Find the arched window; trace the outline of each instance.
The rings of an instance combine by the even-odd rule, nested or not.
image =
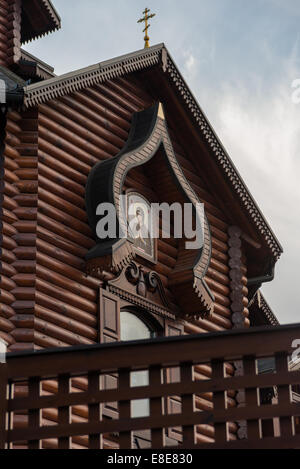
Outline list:
[[[157,335],[153,328],[152,328],[136,315],[132,312],[126,311],[121,311],[121,341],[130,341],[148,339],[155,337]],[[135,418],[140,417],[145,417],[150,415],[150,406],[149,399],[145,399],[141,400],[136,400],[131,402],[131,417]],[[130,378],[132,387],[146,386],[149,385],[149,371],[139,371],[137,372],[132,372]]]

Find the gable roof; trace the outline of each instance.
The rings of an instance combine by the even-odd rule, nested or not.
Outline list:
[[[183,78],[164,44],[160,44],[106,61],[69,73],[24,87],[24,103],[26,107],[31,107],[103,82],[138,71],[149,69],[155,66],[160,65],[163,72],[176,89],[178,94],[184,102],[185,108],[191,119],[197,126],[201,135],[208,145],[217,165],[221,168],[223,174],[239,199],[239,203],[245,210],[249,218],[264,239],[275,260],[279,259],[283,251],[279,242],[263,215],[231,159],[218,138],[204,113]]]
[[[53,5],[51,0],[23,0],[22,5],[22,17],[21,40],[22,43],[27,42],[59,29],[61,26],[61,19]]]
[[[259,290],[256,294],[251,302],[250,301],[249,307],[251,324],[254,326],[267,325],[275,326],[280,325],[279,321],[266,300],[261,291]]]

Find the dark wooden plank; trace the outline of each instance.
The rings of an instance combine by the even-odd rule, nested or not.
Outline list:
[[[227,331],[220,333],[210,333],[198,335],[155,339],[147,344],[137,342],[137,343],[110,344],[84,347],[74,347],[54,352],[38,352],[34,354],[16,354],[8,357],[9,365],[9,378],[23,379],[24,375],[53,377],[58,374],[71,373],[77,374],[100,370],[107,371],[114,370],[119,367],[126,368],[129,363],[131,367],[151,366],[161,362],[168,363],[185,362],[206,363],[212,359],[217,359],[226,352],[225,361],[237,360],[244,356],[252,354],[254,349],[258,358],[271,356],[278,350],[290,350],[294,337],[300,335],[300,325],[268,328],[254,328],[250,330]]]
[[[188,449],[195,444],[195,428],[193,424],[189,425],[183,425],[182,430],[183,436],[182,447]],[[192,363],[183,363],[180,368],[181,380],[181,384],[183,387],[193,381],[193,367]],[[184,394],[182,397],[182,414],[190,414],[195,411],[194,398],[194,394]]]
[[[225,391],[218,391],[213,393],[213,397],[214,415],[218,411],[222,411],[226,409],[226,396]],[[215,441],[218,442],[227,441],[227,423],[225,422],[215,423],[214,427],[215,429]],[[224,361],[212,361],[212,377],[216,380],[224,381]]]
[[[128,421],[128,424],[131,420],[131,404],[130,400],[120,400],[119,403],[119,416],[120,420]],[[129,429],[130,429],[130,425],[128,430],[120,431],[119,436],[119,441],[120,449],[132,449],[132,433]],[[119,370],[119,390],[130,388],[130,370],[126,369]],[[144,428],[141,429],[144,430]]]
[[[8,410],[12,411],[28,409],[49,408],[56,407],[60,405],[87,405],[95,400],[98,402],[109,402],[111,398],[115,402],[118,398],[125,400],[129,398],[129,392],[133,399],[138,399],[148,397],[153,398],[161,396],[164,397],[168,395],[180,395],[183,391],[182,383],[173,383],[171,384],[164,384],[153,386],[147,390],[147,395],[146,397],[144,388],[138,388],[130,390],[118,390],[120,389],[105,390],[94,393],[87,392],[77,393],[70,393],[67,397],[53,396],[43,396],[37,399],[27,398],[17,398],[8,403]],[[210,392],[213,389],[217,391],[243,389],[248,386],[261,388],[290,383],[291,385],[300,383],[300,371],[294,371],[289,373],[271,374],[253,376],[250,383],[247,376],[236,377],[228,378],[224,381],[216,380],[209,380],[193,382],[185,384],[185,390],[189,393],[198,394]]]
[[[281,437],[283,436],[287,437],[292,436],[295,434],[294,416],[280,416],[280,431]],[[278,405],[280,408],[282,404],[291,403],[291,387],[288,383],[287,385],[281,385],[277,387],[278,397]],[[275,358],[276,360],[276,372],[279,376],[281,373],[286,373],[288,370],[288,353],[282,353],[280,354],[276,354]]]
[[[28,440],[28,448],[32,450],[40,449],[41,445],[41,439],[39,438],[40,420],[41,414],[40,410],[36,409],[30,409],[28,412],[28,420],[29,428],[28,430],[29,438],[25,438],[25,440]],[[29,394],[32,399],[39,398],[40,394],[41,383],[39,377],[34,377],[29,379],[28,386]],[[32,440],[30,436],[31,432],[36,433],[36,437]]]
[[[149,418],[138,418],[134,419],[126,418],[96,423],[81,423],[69,425],[61,425],[53,427],[44,427],[28,429],[16,429],[11,431],[10,436],[11,441],[21,441],[28,440],[29,434],[31,439],[41,439],[56,438],[64,436],[85,435],[99,433],[103,434],[117,432],[129,433],[136,430],[163,428],[170,426],[206,425],[215,422],[219,423],[230,422],[240,420],[246,420],[258,418],[266,419],[273,418],[274,414],[278,416],[291,416],[300,414],[300,405],[294,404],[283,404],[279,407],[266,405],[254,408],[232,408],[227,410],[211,411],[196,412],[192,414],[180,414],[157,416],[152,416]],[[126,416],[129,412],[126,408]]]
[[[155,429],[152,429],[151,434],[151,447],[154,449],[159,449],[164,447],[165,443],[164,431],[163,428],[159,428]],[[154,367],[149,369],[149,380],[151,387],[161,386],[162,374],[162,369],[159,367]],[[150,400],[150,416],[157,415],[163,415],[163,404],[162,397],[156,397],[151,399]]]
[[[70,375],[60,375],[58,378],[58,393],[62,398],[67,397],[70,391]],[[71,424],[71,416],[70,407],[67,405],[58,407],[58,425]],[[70,449],[71,440],[70,437],[62,437],[58,439],[58,449]]]
[[[91,394],[96,394],[99,390],[100,378],[98,373],[91,373],[88,377],[88,389]],[[103,436],[98,433],[94,434],[89,434],[89,449],[103,449]],[[94,404],[89,404],[89,422],[99,422],[101,418],[100,413],[100,406],[99,402]]]

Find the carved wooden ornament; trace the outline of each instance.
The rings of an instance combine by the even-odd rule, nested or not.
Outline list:
[[[121,211],[121,198],[126,177],[129,171],[133,168],[146,164],[160,152],[162,156],[161,166],[171,177],[172,183],[180,193],[180,198],[186,202],[192,204],[195,216],[196,206],[200,201],[185,177],[175,155],[169,134],[162,104],[158,102],[155,106],[134,114],[130,134],[126,145],[117,156],[106,161],[98,163],[92,170],[89,176],[86,188],[86,205],[89,223],[94,233],[97,245],[90,250],[86,257],[87,263],[87,270],[109,271],[118,274],[132,262],[136,255],[133,244],[129,239],[120,237],[113,238],[99,239],[97,235],[97,224],[101,219],[101,215],[97,215],[97,207],[102,203],[112,203],[116,209],[116,233],[127,232],[126,218],[119,215]],[[203,238],[200,249],[192,250],[187,253],[184,247],[178,255],[178,261],[169,278],[169,287],[173,291],[185,315],[194,315],[207,314],[212,311],[214,298],[205,282],[204,278],[208,268],[211,256],[211,236],[207,220],[204,215]]]

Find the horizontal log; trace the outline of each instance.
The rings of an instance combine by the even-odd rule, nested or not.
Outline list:
[[[17,165],[18,163],[19,168],[22,168],[23,170],[27,169],[34,170],[36,171],[38,167],[38,158],[36,157],[32,157],[26,156],[28,157],[18,157],[16,160]],[[20,177],[20,174],[23,174],[21,173],[17,175]]]
[[[36,264],[35,261],[19,260],[15,260],[15,262],[13,262],[13,266],[19,274],[20,273],[31,274],[35,273],[36,268]]]
[[[89,108],[87,111],[85,106],[80,105],[80,103],[69,100],[67,105],[61,100],[54,100],[51,102],[51,106],[56,112],[56,116],[64,117],[60,122],[74,132],[74,127],[72,124],[76,123],[76,128],[80,133],[82,137],[90,140],[97,145],[101,145],[103,139],[112,144],[113,144],[116,149],[121,149],[125,145],[127,136],[125,132],[125,138],[121,138],[119,134],[124,135],[119,128],[106,120],[97,115],[96,114],[97,124],[95,121],[95,116]],[[47,111],[42,108],[45,115]],[[101,137],[99,140],[98,136]]]
[[[81,310],[75,307],[61,302],[38,291],[36,293],[36,303],[45,308],[76,320],[85,324],[92,327],[96,327],[97,323],[96,317],[91,314]]]
[[[11,279],[7,277],[1,272],[0,281],[0,288],[7,291],[8,292],[12,292],[16,286],[15,282]]]
[[[6,264],[8,263],[2,261],[1,264],[1,275],[8,276],[6,277],[12,278],[17,272],[15,268],[10,264]]]
[[[84,259],[70,254],[62,249],[58,249],[55,245],[49,243],[41,239],[37,239],[37,247],[39,251],[44,253],[51,257],[52,257],[61,261],[68,265],[77,269],[83,271],[85,267],[85,263]]]
[[[74,96],[66,96],[61,98],[60,100],[52,101],[52,106],[56,108],[59,112],[64,111],[69,117],[73,111],[73,118],[77,123],[82,125],[82,118],[87,124],[87,128],[97,134],[97,130],[102,137],[106,138],[118,147],[123,142],[127,142],[129,125],[127,121],[122,120],[119,116],[100,106],[93,100],[82,93],[77,93],[74,100]]]
[[[65,264],[44,254],[37,252],[37,260],[39,264],[70,279],[75,281],[90,288],[97,289],[99,288],[99,280],[89,276],[87,278],[84,273],[77,270],[69,266],[65,266]]]
[[[38,175],[38,170],[34,168],[22,168],[15,170],[15,172],[16,176],[21,180],[33,180],[37,179]]]
[[[92,232],[87,222],[82,222],[75,217],[70,215],[67,211],[60,210],[41,200],[39,200],[39,212],[46,216],[51,218],[65,225],[70,227],[73,231],[77,231],[82,234],[89,237],[92,236]]]
[[[32,194],[37,193],[38,187],[38,182],[34,180],[20,180],[17,182],[15,182],[15,185],[20,192],[26,194]]]
[[[46,203],[60,210],[68,213],[77,219],[82,221],[87,224],[87,215],[86,210],[82,209],[76,205],[75,205],[56,195],[51,192],[47,191],[42,188],[39,188],[39,198]]]
[[[14,263],[16,261],[16,257],[13,252],[12,252],[8,250],[3,248],[2,251],[2,256],[1,258],[3,262],[10,264]]]
[[[112,123],[119,128],[119,135],[122,136],[127,141],[126,133],[128,137],[128,132],[130,128],[130,122],[128,119],[124,119],[117,111],[110,106],[110,101],[108,100],[103,101],[103,100],[100,101],[101,97],[100,93],[93,89],[87,89],[82,92],[74,93],[74,101],[82,103],[85,108],[91,110],[94,116],[96,115],[103,119],[107,119],[107,124],[110,125]],[[113,131],[117,133],[118,129],[115,127]],[[63,97],[63,101],[66,102],[70,105],[70,102],[65,100]],[[101,123],[104,121],[100,121]]]
[[[15,202],[21,207],[37,207],[38,203],[38,195],[36,194],[19,194],[14,197]]]
[[[210,289],[215,291],[220,294],[224,296],[229,296],[230,292],[230,289],[227,287],[211,279],[207,276],[206,278],[205,276],[205,280]]]
[[[3,200],[2,207],[12,212],[16,209],[18,208],[18,204],[15,200],[10,197],[9,197],[6,195],[4,195]]]
[[[35,331],[34,334],[34,343],[39,346],[43,348],[53,348],[68,347],[66,346],[70,345],[64,342],[48,336],[37,331]]]
[[[119,116],[125,121],[130,122],[132,117],[132,112],[127,111],[121,106],[115,102],[115,99],[105,95],[105,88],[101,87],[100,88],[96,85],[92,88],[86,90],[84,93],[94,99],[94,103],[95,103],[93,107],[96,108],[95,104],[98,103],[105,107],[105,108],[110,110]],[[124,128],[125,130],[125,125]]]
[[[41,138],[39,148],[39,163],[40,163],[56,172],[57,174],[56,178],[64,176],[70,179],[81,186],[85,186],[87,178],[92,166],[85,165],[82,169],[82,164],[78,163],[79,159],[76,164],[72,161],[72,157],[66,152],[60,149],[55,147],[48,142]]]
[[[34,233],[19,233],[13,236],[13,240],[20,246],[25,247],[32,247],[36,245],[36,234]]]
[[[29,343],[31,342],[26,343],[22,342],[15,343],[14,341],[14,344],[9,347],[9,351],[12,352],[19,352],[23,353],[24,352],[33,350],[35,347],[34,343],[33,342]]]
[[[93,341],[67,330],[56,325],[54,325],[39,318],[35,318],[35,330],[40,333],[44,334],[57,340],[62,341],[70,345],[76,345],[85,344],[89,345],[93,343]]]
[[[49,217],[43,214],[39,213],[38,219],[39,225],[52,232],[70,241],[88,249],[90,249],[96,244],[93,240],[85,235],[76,231]]]
[[[67,189],[73,192],[75,195],[85,197],[85,183],[82,184],[78,183],[73,179],[71,179],[70,174],[67,176],[60,172],[56,171],[52,169],[45,164],[41,163],[39,165],[39,174],[45,178],[47,178],[55,183],[60,184]],[[39,176],[39,182],[41,185],[41,179]]]
[[[33,330],[31,329],[22,328],[18,329],[14,329],[11,334],[14,339],[18,342],[33,342]]]
[[[2,247],[8,250],[12,250],[12,251],[17,247],[17,243],[12,238],[5,235],[4,234],[2,241]]]
[[[9,236],[9,237],[13,237],[16,233],[17,235],[17,229],[8,223],[7,223],[2,220],[3,232],[3,234]]]
[[[118,92],[110,88],[109,83],[104,84],[98,84],[94,87],[101,92],[101,98],[107,97],[113,102],[115,107],[118,109],[118,113],[130,119],[133,113],[142,109],[134,103],[130,103],[128,99],[124,99]]]
[[[124,145],[124,142],[120,142],[121,145],[116,146],[106,139],[100,137],[99,130],[98,131],[98,135],[90,132],[84,124],[80,126],[73,120],[67,119],[66,116],[49,107],[41,106],[41,112],[39,115],[39,124],[65,140],[87,152],[95,158],[92,164],[94,164],[103,158],[108,158],[104,156],[103,151],[112,156],[116,155]]]
[[[13,331],[15,327],[13,323],[9,320],[0,316],[0,331],[1,331],[5,333],[9,334]]]
[[[36,220],[37,216],[37,208],[33,207],[22,207],[15,209],[13,213],[21,220]]]
[[[16,300],[33,301],[35,298],[35,288],[23,287],[16,287],[12,292]]]
[[[8,141],[6,141],[5,144],[5,148],[4,155],[11,158],[16,160],[17,159],[21,156],[20,155],[17,149],[10,145]]]
[[[35,285],[36,276],[33,274],[25,274],[20,273],[13,276],[12,279],[16,284],[17,285],[21,287],[34,287]]]
[[[21,233],[35,233],[36,229],[36,225],[37,225],[36,221],[21,220],[14,223],[14,227]]]
[[[34,260],[36,257],[36,248],[34,247],[21,246],[14,249],[14,251],[13,251],[18,260]]]
[[[0,192],[2,192],[9,197],[13,197],[18,195],[20,192],[18,188],[13,185],[15,183],[9,183],[9,181],[5,179],[4,184],[4,188]]]
[[[38,290],[43,293],[67,304],[65,305],[70,305],[74,306],[79,309],[88,313],[93,314],[96,316],[98,308],[97,304],[89,301],[83,297],[76,295],[72,292],[69,292],[63,288],[56,285],[53,285],[46,280],[38,277],[36,281],[36,285]]]
[[[34,315],[18,314],[20,315],[14,315],[11,319],[11,321],[15,328],[29,329],[33,329],[34,327]]]
[[[16,301],[11,305],[14,310],[15,310],[16,314],[34,314],[35,302],[33,301],[17,300],[19,301]]]
[[[6,136],[6,144],[11,145],[9,146],[16,147],[18,145],[20,145],[21,141],[16,135],[12,133],[7,129],[8,130]]]
[[[13,224],[18,221],[18,217],[12,212],[11,211],[4,208],[3,207],[2,214],[2,220],[7,223],[9,224]]]
[[[8,305],[6,305],[1,302],[0,305],[0,313],[1,317],[3,317],[7,319],[9,319],[13,317],[15,313],[12,307]]]
[[[15,339],[11,336],[12,335],[0,330],[0,338],[4,340],[8,345],[9,346],[13,345],[15,343]]]
[[[19,169],[19,167],[15,160],[12,159],[6,156],[4,160],[4,168],[9,171],[14,172]]]
[[[81,283],[68,279],[68,278],[38,264],[37,267],[37,276],[42,279],[47,280],[53,284],[61,287],[65,290],[73,293],[82,297],[91,302],[96,303],[97,299],[97,290],[95,289],[89,288]]]
[[[74,205],[81,209],[85,210],[84,191],[83,189],[81,195],[79,196],[72,186],[71,190],[65,187],[65,180],[58,177],[51,169],[51,173],[47,167],[48,175],[46,174],[47,177],[43,177],[42,175],[39,175],[39,189],[42,188],[46,191],[57,195]],[[55,183],[55,179],[57,180]]]
[[[36,317],[40,318],[40,319],[50,323],[58,326],[62,328],[78,334],[83,337],[90,339],[92,342],[97,341],[97,337],[98,335],[96,329],[88,326],[82,322],[74,320],[62,315],[52,311],[39,305],[36,305]]]

